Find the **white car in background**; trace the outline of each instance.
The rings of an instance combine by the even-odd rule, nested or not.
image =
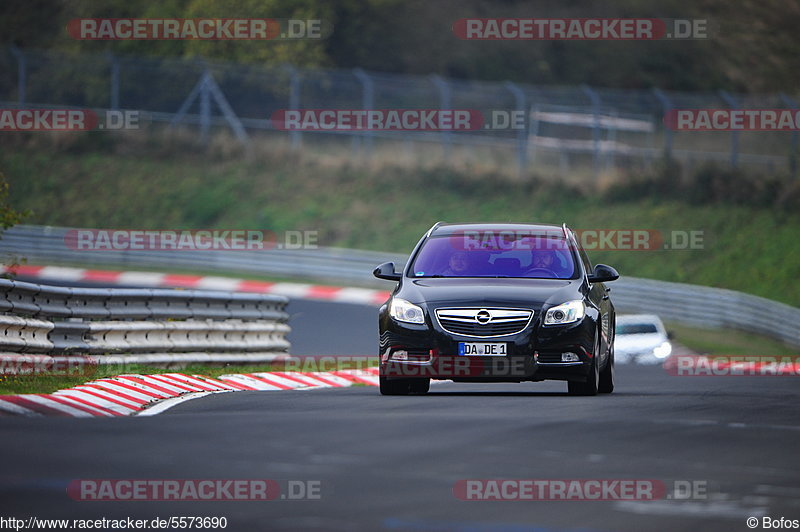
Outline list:
[[[672,347],[669,334],[658,316],[643,314],[639,315],[617,315],[616,322],[614,349],[616,363],[623,363],[656,364],[661,363],[672,354]]]

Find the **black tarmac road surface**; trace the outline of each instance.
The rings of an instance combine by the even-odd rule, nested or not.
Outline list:
[[[0,517],[82,519],[117,518],[151,519],[178,516],[226,516],[229,530],[553,531],[558,530],[748,530],[747,517],[756,517],[760,531],[763,517],[800,519],[800,388],[796,377],[675,377],[656,366],[617,366],[617,390],[609,396],[567,397],[565,383],[493,384],[435,384],[427,396],[381,397],[375,387],[297,391],[224,393],[184,402],[154,417],[104,419],[0,419]],[[75,479],[275,479],[289,496],[288,481],[318,490],[318,500],[216,501],[75,501],[66,494],[67,485]],[[532,479],[556,481],[585,480],[642,480],[667,490],[655,500],[462,501],[454,495],[454,487],[466,479]],[[295,341],[303,354],[373,354],[376,310],[351,305],[293,301]]]

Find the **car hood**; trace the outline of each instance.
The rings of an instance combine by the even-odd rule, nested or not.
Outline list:
[[[416,304],[425,303],[435,307],[456,306],[519,306],[525,308],[540,308],[545,304],[550,305],[559,304],[565,301],[582,298],[580,280],[483,278],[429,278],[406,281],[399,296]]]

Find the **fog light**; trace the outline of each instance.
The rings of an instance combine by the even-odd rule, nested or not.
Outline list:
[[[562,353],[561,358],[562,362],[577,362],[580,360],[577,354],[570,352],[566,352]]]
[[[407,351],[403,350],[400,350],[395,352],[391,355],[393,360],[398,360],[407,361],[408,359],[408,355]]]

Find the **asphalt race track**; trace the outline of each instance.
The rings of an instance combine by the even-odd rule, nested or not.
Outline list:
[[[657,366],[618,366],[616,392],[610,396],[569,397],[564,383],[481,385],[438,383],[427,396],[381,397],[375,387],[275,392],[243,392],[220,394],[187,401],[155,417],[106,419],[1,418],[0,514],[5,516],[74,519],[225,516],[230,530],[548,531],[553,530],[745,530],[748,516],[800,519],[800,416],[796,413],[800,390],[793,377],[674,377]],[[319,482],[319,499],[221,502],[169,501],[92,502],[71,500],[65,491],[69,481],[77,479],[269,479]],[[461,501],[453,495],[454,484],[463,479],[649,479],[667,487],[666,495],[655,500],[621,501]],[[305,301],[292,303],[294,340],[305,354],[373,354],[375,330],[374,308]],[[691,494],[673,488],[693,483],[702,488]]]
[[[227,516],[232,530],[742,530],[749,515],[798,517],[800,509],[798,444],[800,436],[795,409],[799,393],[792,377],[670,377],[657,367],[621,367],[619,393],[591,398],[565,396],[562,383],[518,385],[437,385],[429,396],[381,397],[374,387],[304,391],[227,393],[186,402],[156,417],[129,419],[3,419],[1,504],[4,515],[69,518],[192,515]],[[76,502],[64,493],[69,480],[82,478],[177,479],[191,478],[321,480],[320,500],[251,502]],[[590,479],[657,479],[670,486],[674,480],[706,481],[707,499],[687,501],[459,501],[452,494],[457,480],[489,478]]]
[[[287,308],[290,315],[290,323],[292,330],[287,337],[291,344],[291,353],[295,355],[366,355],[378,357],[378,322],[377,309],[366,305],[303,300],[292,300]]]

